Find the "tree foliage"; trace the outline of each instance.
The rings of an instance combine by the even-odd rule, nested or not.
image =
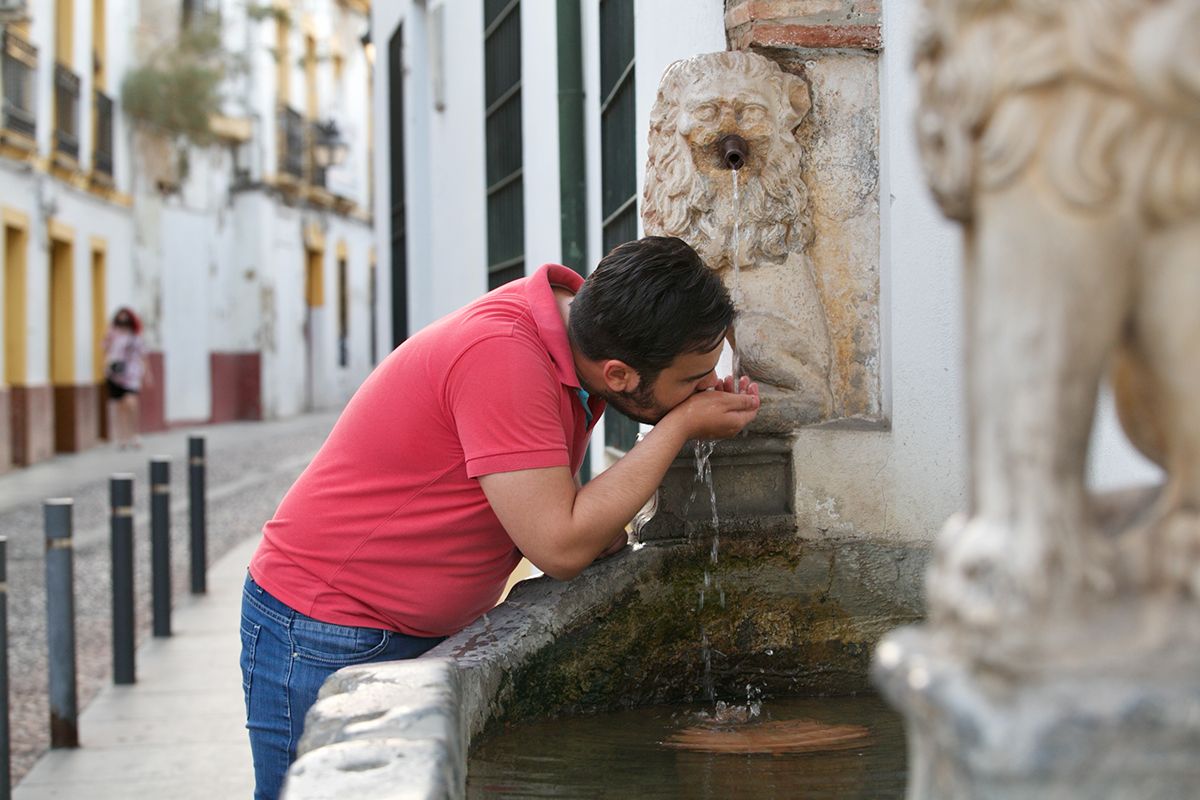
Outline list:
[[[162,134],[183,138],[197,145],[210,144],[214,139],[209,119],[220,110],[222,82],[236,62],[221,46],[219,18],[209,18],[194,23],[175,40],[160,48],[142,65],[128,72],[121,86],[121,98],[125,113],[136,122]]]

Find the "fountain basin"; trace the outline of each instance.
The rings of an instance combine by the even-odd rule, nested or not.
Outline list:
[[[719,563],[711,564],[711,539],[631,548],[593,566],[568,584],[541,577],[518,584],[504,604],[417,660],[345,668],[328,680],[308,716],[297,762],[289,773],[285,796],[293,800],[339,796],[365,800],[388,797],[461,798],[466,794],[466,756],[475,741],[507,723],[557,715],[701,701],[706,691],[700,644],[702,625],[712,648],[712,686],[718,698],[745,699],[747,683],[760,688],[764,697],[851,694],[867,690],[870,649],[887,630],[919,618],[926,548],[864,539],[722,536]],[[697,608],[705,570],[711,578],[703,609]],[[722,609],[717,584],[726,594]]]

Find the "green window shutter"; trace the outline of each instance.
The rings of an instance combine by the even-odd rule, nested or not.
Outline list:
[[[635,76],[634,39],[634,0],[600,0],[600,76],[602,249],[606,253],[617,245],[637,238]],[[634,445],[639,428],[638,423],[610,408],[605,414],[605,445],[626,452]]]
[[[519,0],[484,0],[486,179],[487,193],[488,290],[525,275],[523,228],[524,224],[521,95],[521,40]]]

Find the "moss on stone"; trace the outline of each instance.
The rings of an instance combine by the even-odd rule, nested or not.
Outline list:
[[[861,541],[821,542],[791,538],[737,538],[720,541],[718,563],[711,563],[711,540],[677,546],[660,570],[594,613],[587,622],[562,634],[527,663],[506,675],[502,692],[505,722],[541,716],[703,700],[705,684],[701,642],[705,635],[710,645],[712,683],[718,697],[740,700],[750,691],[767,697],[792,694],[846,694],[867,690],[867,669],[872,646],[888,629],[918,619],[921,557],[900,568],[914,549]],[[702,609],[697,606],[706,571],[710,579]]]

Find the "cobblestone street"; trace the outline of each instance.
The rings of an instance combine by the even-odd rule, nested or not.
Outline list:
[[[135,537],[138,642],[150,636],[150,575],[148,463],[152,455],[171,456],[171,542],[173,594],[178,598],[188,592],[188,522],[186,450],[188,433],[196,432],[206,436],[208,560],[210,564],[240,542],[256,535],[289,486],[312,457],[336,419],[336,413],[322,413],[273,422],[229,424],[150,435],[141,451],[118,452],[110,446],[0,475],[0,533],[8,537],[9,646],[13,784],[20,780],[49,745],[45,619],[42,500],[50,496],[74,498],[74,561],[79,710],[111,679],[111,587],[109,541],[108,478],[114,471],[134,473]],[[82,730],[81,745],[87,747],[87,730]]]

